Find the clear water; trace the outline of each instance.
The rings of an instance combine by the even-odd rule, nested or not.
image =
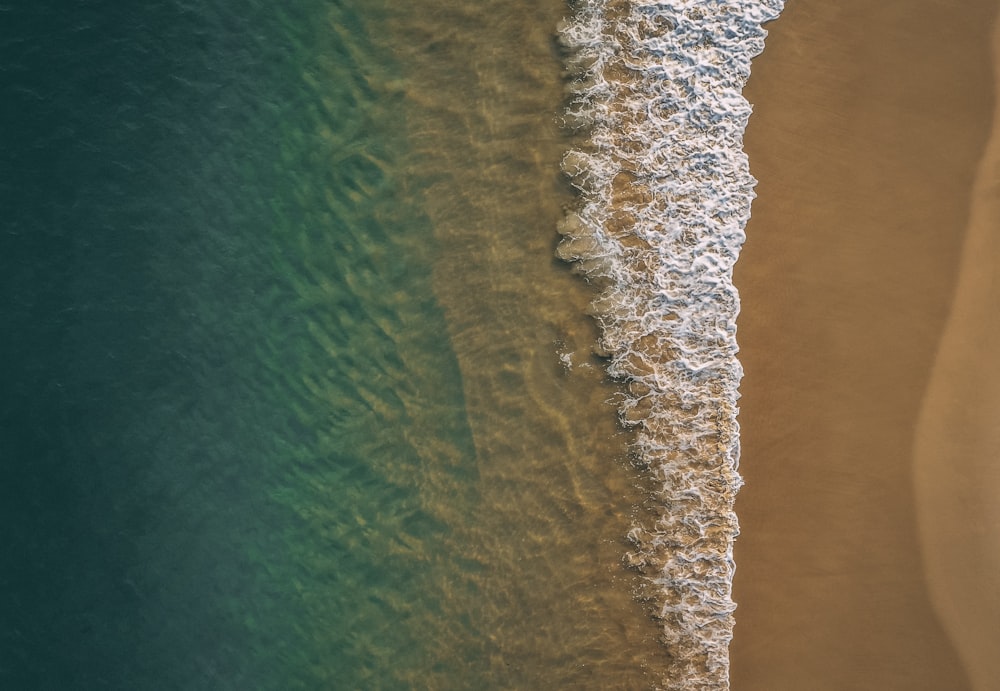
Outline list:
[[[0,564],[0,687],[18,689],[642,688],[663,679],[665,664],[656,626],[632,595],[639,581],[620,564],[632,511],[649,496],[606,401],[616,395],[589,349],[597,334],[584,312],[590,290],[553,256],[556,222],[572,196],[557,167],[568,140],[555,121],[564,99],[554,27],[566,11],[561,2],[319,2],[43,2],[0,7],[0,91],[4,154],[0,159],[0,296],[0,515],[7,556]]]

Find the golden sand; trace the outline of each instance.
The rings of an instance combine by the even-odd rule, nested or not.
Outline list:
[[[915,483],[920,531],[931,599],[965,663],[976,691],[1000,690],[1000,550],[1000,369],[996,366],[1000,347],[1000,117],[995,113],[990,140],[978,170],[955,294],[936,358],[918,426],[915,449]],[[994,64],[1000,76],[1000,22],[994,28]]]
[[[996,0],[949,3],[939,0],[792,0],[771,30],[765,54],[756,61],[747,96],[756,108],[745,140],[753,172],[760,179],[746,246],[735,273],[743,302],[739,336],[746,375],[742,389],[742,473],[747,483],[736,503],[743,531],[736,548],[737,627],[732,648],[732,688],[743,690],[969,689],[969,676],[932,607],[922,566],[913,485],[914,437],[920,409],[957,282],[962,243],[969,220],[970,191],[991,123],[993,102],[988,41]],[[969,518],[961,506],[938,506],[935,520],[945,536]]]

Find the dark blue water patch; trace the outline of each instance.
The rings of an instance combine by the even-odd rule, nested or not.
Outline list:
[[[429,667],[474,676],[475,643],[457,643],[448,660],[427,651],[426,640],[462,640],[469,623],[436,616],[466,585],[447,576],[452,512],[474,504],[475,456],[465,419],[459,374],[428,279],[434,240],[417,202],[399,183],[393,165],[401,148],[392,82],[393,64],[366,42],[366,18],[350,6],[309,1],[279,7],[261,3],[39,3],[5,6],[0,23],[4,149],[1,168],[0,307],[0,515],[10,556],[0,567],[0,687],[39,689],[404,688]]]

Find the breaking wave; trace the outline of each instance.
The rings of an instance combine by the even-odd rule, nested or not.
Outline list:
[[[777,18],[784,0],[583,0],[560,29],[573,96],[564,117],[567,127],[587,130],[587,145],[565,154],[562,168],[580,193],[578,205],[560,223],[561,242],[556,252],[601,289],[591,308],[603,331],[598,351],[609,358],[608,372],[628,383],[619,408],[622,423],[637,428],[635,454],[654,476],[658,493],[656,514],[638,521],[628,535],[635,548],[626,561],[645,575],[672,662],[669,689],[729,689],[729,645],[733,629],[733,545],[739,526],[732,506],[742,481],[739,475],[738,387],[742,374],[735,335],[739,300],[731,273],[744,239],[755,183],[741,144],[751,109],[741,92],[750,74],[751,59],[763,50],[766,33],[761,24]]]

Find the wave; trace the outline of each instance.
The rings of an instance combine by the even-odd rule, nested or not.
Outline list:
[[[580,193],[578,205],[560,222],[558,256],[570,262],[601,290],[591,309],[602,329],[598,352],[609,358],[608,373],[628,382],[619,404],[622,423],[637,429],[634,453],[656,480],[658,509],[651,516],[638,520],[628,535],[635,548],[625,560],[645,575],[671,661],[668,689],[729,689],[729,649],[733,628],[733,545],[739,530],[733,504],[742,481],[739,475],[738,387],[743,373],[737,357],[736,320],[740,303],[731,275],[743,242],[755,186],[741,142],[752,108],[740,94],[750,74],[751,59],[763,50],[766,33],[761,24],[778,17],[784,0],[583,0],[559,29],[573,95],[564,117],[566,127],[587,131],[586,145],[565,154],[562,168]]]

